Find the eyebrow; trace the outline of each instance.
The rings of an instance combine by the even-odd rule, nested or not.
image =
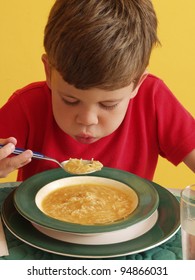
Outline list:
[[[108,103],[119,102],[123,99],[121,98],[119,99],[107,100],[99,101],[102,103]]]
[[[77,97],[70,95],[66,95],[68,94],[61,93],[62,96],[65,97],[73,98],[78,99]]]

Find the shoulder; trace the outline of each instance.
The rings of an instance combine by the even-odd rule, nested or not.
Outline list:
[[[35,115],[42,114],[47,110],[48,111],[51,106],[51,93],[49,88],[46,83],[47,82],[35,82],[15,91],[5,104],[0,108],[1,114],[9,115],[13,110],[18,114],[22,114],[27,115],[31,114]]]
[[[170,126],[170,120],[173,120],[173,116],[176,123],[178,123],[178,119],[182,120],[183,123],[187,122],[194,123],[194,119],[190,113],[186,109],[172,92],[163,81],[159,78],[153,75],[149,74],[140,87],[138,92],[136,96],[132,100],[132,107],[136,109],[133,111],[139,111],[139,113],[146,116],[150,115],[149,121],[154,120],[158,122],[158,125],[162,125],[166,124],[167,119],[167,126],[171,127]],[[138,107],[141,110],[137,110]]]
[[[34,82],[27,85],[22,88],[17,90],[16,93],[24,94],[24,93],[32,91],[42,91],[48,88],[46,82],[47,81],[40,81],[38,82]]]
[[[170,101],[172,103],[177,103],[179,102],[176,97],[171,90],[165,83],[163,80],[156,76],[151,74],[148,74],[147,78],[144,81],[140,87],[137,95],[138,99],[143,101],[143,99],[146,104],[151,103],[155,106],[159,105],[157,106],[164,105],[162,104]]]
[[[47,85],[45,81],[39,81],[41,82],[36,82],[29,84],[26,86],[14,92],[12,96],[9,99],[9,101],[17,101],[26,102],[30,101],[31,103],[34,99],[37,102],[41,100],[44,100],[50,96],[50,90]]]
[[[156,76],[152,74],[148,74],[148,75],[144,81],[140,88],[140,90],[145,91],[149,89],[151,93],[151,89],[153,94],[160,90],[172,92],[170,90],[164,82],[163,80]]]

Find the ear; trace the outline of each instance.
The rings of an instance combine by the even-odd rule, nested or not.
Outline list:
[[[139,81],[136,87],[131,94],[131,99],[135,97],[137,94],[140,87],[148,75],[148,71],[146,70],[145,70],[140,79],[139,80]]]
[[[46,77],[46,81],[49,88],[51,88],[51,66],[48,60],[48,58],[47,54],[43,54],[41,58],[44,65],[44,68]]]

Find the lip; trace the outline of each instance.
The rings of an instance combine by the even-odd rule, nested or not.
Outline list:
[[[96,141],[98,140],[96,138],[89,135],[78,135],[74,137],[76,138],[75,139],[79,142],[85,144],[90,144],[95,142]]]

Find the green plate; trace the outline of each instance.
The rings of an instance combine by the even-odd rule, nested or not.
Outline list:
[[[73,244],[57,240],[49,237],[43,234],[34,228],[31,223],[18,213],[13,204],[13,191],[4,202],[2,209],[2,217],[4,222],[7,227],[17,238],[30,245],[41,250],[60,255],[84,258],[105,258],[121,256],[142,252],[160,245],[171,238],[180,228],[179,203],[175,197],[166,189],[156,184],[152,183],[159,195],[158,220],[157,222],[151,230],[139,237],[125,242],[108,245],[85,245]]]
[[[37,193],[41,188],[49,183],[59,179],[72,176],[60,168],[59,168],[37,174],[22,183],[15,193],[14,200],[16,208],[20,214],[30,221],[45,227],[61,231],[78,233],[81,234],[89,234],[107,232],[125,228],[145,219],[155,212],[159,204],[159,198],[157,192],[151,183],[139,177],[127,172],[116,169],[104,168],[100,171],[93,174],[94,180],[98,177],[102,177],[116,180],[125,184],[131,188],[137,193],[139,200],[138,206],[127,218],[111,224],[103,225],[80,225],[66,222],[55,219],[44,214],[37,206],[35,202],[35,198]]]

